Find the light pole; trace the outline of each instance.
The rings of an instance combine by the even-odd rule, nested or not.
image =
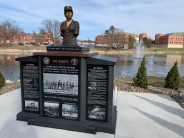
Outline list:
[[[87,36],[88,40],[88,47],[89,45],[89,38],[92,38]]]

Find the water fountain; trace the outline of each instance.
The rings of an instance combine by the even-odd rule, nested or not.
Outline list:
[[[135,57],[138,58],[142,58],[144,54],[145,50],[145,48],[142,38],[137,46],[136,44],[136,53]]]

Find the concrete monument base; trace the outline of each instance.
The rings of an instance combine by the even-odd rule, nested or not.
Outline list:
[[[117,112],[116,108],[118,107],[114,106],[113,117],[113,122],[111,123],[98,122],[94,121],[89,121],[87,120],[83,122],[73,121],[61,119],[50,118],[46,117],[42,117],[38,114],[29,113],[25,112],[22,112],[22,111],[17,114],[17,120],[22,121],[27,121],[28,123],[28,125],[33,125],[47,127],[62,129],[74,131],[89,133],[95,134],[97,132],[103,132],[113,134],[115,134]]]

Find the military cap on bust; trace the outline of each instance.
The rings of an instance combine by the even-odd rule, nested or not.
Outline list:
[[[70,6],[65,6],[64,9],[64,13],[67,11],[72,11],[73,14],[73,11],[71,6]]]

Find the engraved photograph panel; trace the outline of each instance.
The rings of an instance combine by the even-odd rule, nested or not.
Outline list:
[[[97,90],[97,82],[89,82],[88,89],[88,90],[95,91]]]
[[[105,108],[101,108],[98,106],[94,106],[96,107],[89,107],[88,110],[88,118],[92,119],[93,120],[105,120]]]
[[[67,119],[77,119],[78,117],[78,108],[76,104],[77,103],[65,103],[63,104],[62,105],[62,116]]]
[[[46,102],[45,100],[44,105],[44,115],[52,117],[59,117],[59,102],[55,102],[49,101]]]
[[[78,75],[66,74],[59,74],[47,73],[43,73],[43,84],[44,90],[43,88],[44,93],[48,94],[63,95],[72,95],[77,96],[78,94]]]
[[[26,110],[35,111],[39,111],[38,101],[29,100],[25,100],[25,108]]]

